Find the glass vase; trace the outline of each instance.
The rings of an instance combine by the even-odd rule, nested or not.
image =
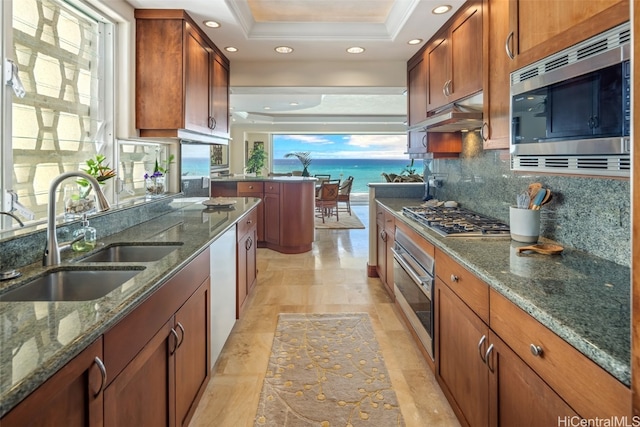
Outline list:
[[[83,214],[90,214],[96,212],[96,204],[95,195],[91,191],[91,187],[82,186],[75,184],[71,184],[64,187],[64,218],[68,221],[82,218]]]
[[[157,197],[163,195],[165,192],[165,176],[159,176],[157,177],[151,177],[147,178],[145,183],[146,193],[146,197]]]

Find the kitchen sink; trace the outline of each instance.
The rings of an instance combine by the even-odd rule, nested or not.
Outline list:
[[[128,281],[142,271],[145,267],[138,267],[124,270],[100,269],[68,269],[53,271],[32,280],[19,287],[4,294],[0,294],[0,301],[83,301],[99,299]]]
[[[94,254],[80,260],[82,262],[149,262],[158,261],[177,249],[182,243],[160,244],[139,244],[116,244],[107,246]]]

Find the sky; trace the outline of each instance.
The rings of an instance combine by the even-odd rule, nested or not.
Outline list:
[[[407,134],[399,134],[365,135],[360,134],[352,135],[318,134],[287,135],[273,134],[273,159],[283,159],[286,153],[299,151],[310,152],[314,159],[332,158],[349,159],[407,159],[409,155],[405,154],[407,147]]]

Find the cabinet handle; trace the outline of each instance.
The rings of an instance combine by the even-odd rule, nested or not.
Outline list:
[[[380,232],[381,239],[385,242],[387,241],[387,234],[385,230],[384,230]]]
[[[183,326],[180,322],[177,322],[177,327],[180,329],[181,333],[181,337],[176,347],[176,349],[180,347],[182,344],[184,340],[185,334],[185,330]]]
[[[452,93],[451,87],[452,85],[452,81],[450,78],[447,83],[447,96],[450,96]]]
[[[505,45],[505,49],[508,56],[512,61],[514,59],[514,55],[510,47],[512,41],[514,36],[514,32],[512,30],[507,37],[506,40]]]
[[[480,340],[478,344],[478,350],[481,360],[486,364],[485,354],[483,352],[482,348],[486,340],[486,335],[483,335]]]
[[[251,249],[253,243],[251,238],[249,237],[245,242],[245,248],[247,251]]]
[[[446,98],[448,96],[447,91],[447,85],[448,81],[445,81],[445,82],[442,89],[443,94]]]
[[[425,132],[425,134],[422,138],[422,144],[426,149],[427,145],[427,135]]]
[[[480,132],[480,133],[482,140],[486,142],[488,140],[488,136],[489,126],[487,121],[483,122]],[[487,132],[485,134],[485,128]]]
[[[175,338],[175,344],[173,349],[171,350],[170,351],[170,355],[173,355],[177,349],[178,345],[179,339],[178,335],[174,328],[171,328],[170,332]]]
[[[491,372],[494,372],[494,369],[491,363],[490,357],[492,352],[494,348],[494,346],[492,343],[488,348],[486,352],[484,357],[485,363]]]
[[[251,184],[249,187],[249,189],[253,189],[254,188]]]
[[[534,344],[531,344],[530,346],[530,350],[532,354],[536,357],[541,357],[543,353],[543,348]]]
[[[103,362],[102,361],[99,357],[95,357],[94,360],[95,365],[97,366],[101,376],[101,384],[97,392],[95,394],[94,392],[94,397],[98,396],[101,392],[103,392],[106,385],[107,379],[107,374],[106,369]]]
[[[453,274],[451,274],[450,279],[453,282],[457,282],[459,281],[459,277]]]

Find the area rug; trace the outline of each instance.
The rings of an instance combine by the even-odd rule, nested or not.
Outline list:
[[[325,217],[325,223],[322,222],[322,218],[318,217],[315,218],[315,229],[364,229],[365,227],[357,216],[352,211],[352,216],[345,212],[344,215],[342,212],[339,216],[340,221],[336,221],[335,217]]]
[[[405,426],[379,346],[375,338],[368,313],[339,313],[335,314],[280,314],[273,342],[268,366],[262,389],[254,426],[287,427],[300,426],[339,427],[354,427],[363,426],[380,427]]]

